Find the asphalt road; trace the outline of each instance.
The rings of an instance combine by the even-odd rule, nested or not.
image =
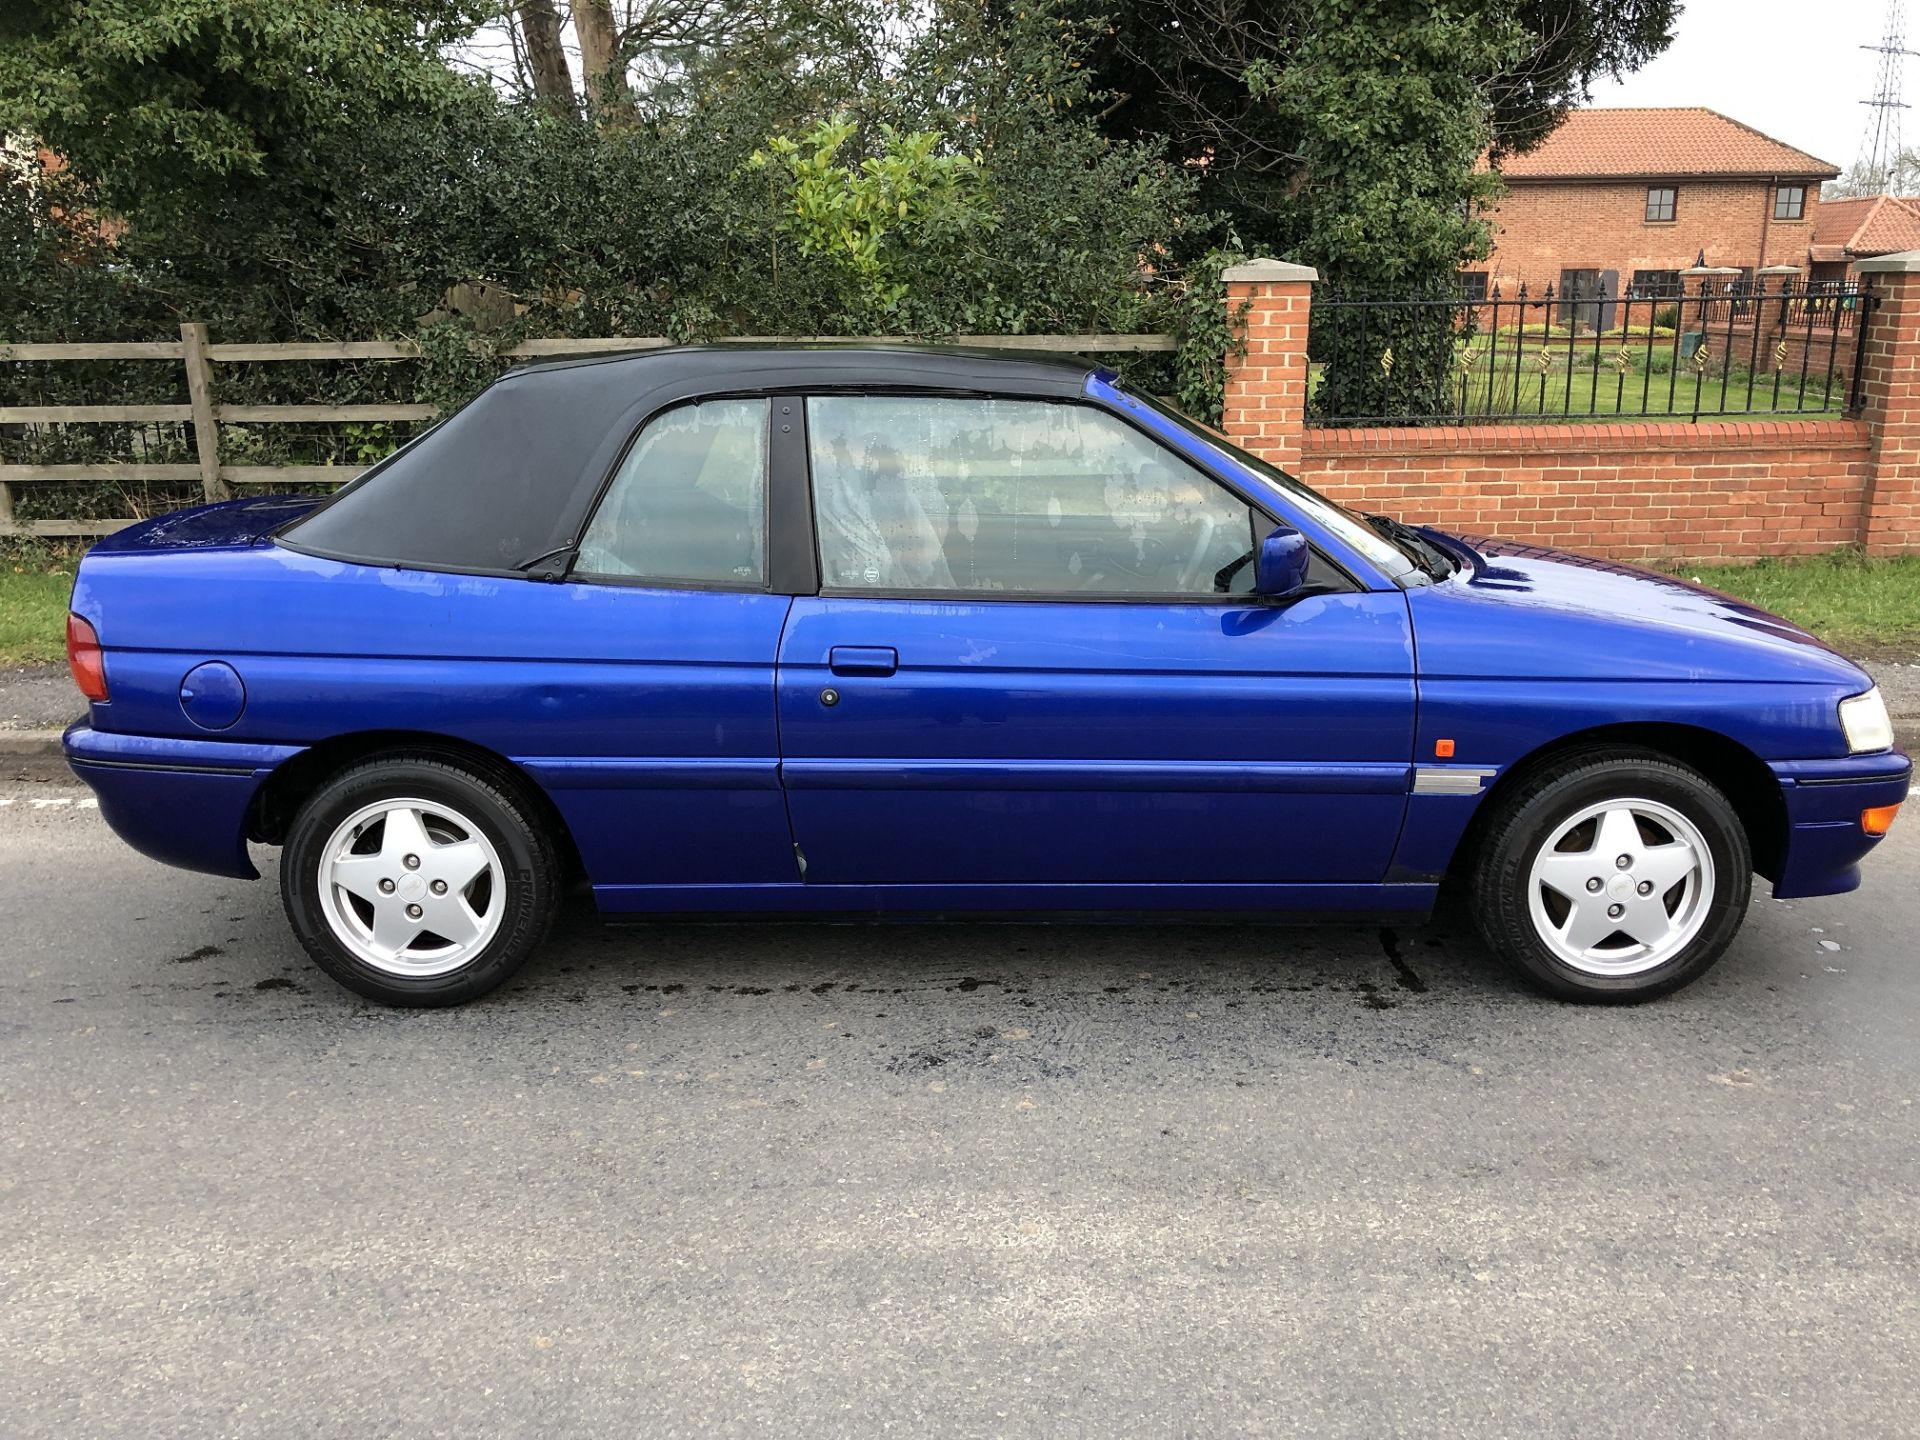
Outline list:
[[[1920,1432],[1920,950],[1920,836],[1910,815],[1853,898],[1757,902],[1735,952],[1690,992],[1638,1010],[1578,1009],[1534,999],[1496,969],[1456,916],[1428,928],[672,926],[610,930],[576,917],[523,980],[478,1007],[426,1015],[370,1009],[313,972],[283,928],[275,888],[167,872],[121,848],[72,787],[0,786],[0,1431],[8,1436],[497,1434],[1046,1435],[1911,1435]]]

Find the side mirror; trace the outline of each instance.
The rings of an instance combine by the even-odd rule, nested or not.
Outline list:
[[[1254,594],[1271,599],[1286,599],[1306,589],[1310,553],[1307,539],[1297,530],[1281,524],[1260,542],[1256,559]]]

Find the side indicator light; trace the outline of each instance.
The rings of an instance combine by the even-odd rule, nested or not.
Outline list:
[[[1901,807],[1901,802],[1895,804],[1865,809],[1861,816],[1862,829],[1867,835],[1877,837],[1886,835]]]
[[[1450,738],[1436,739],[1435,748],[1435,757],[1444,759],[1451,758],[1455,755],[1456,746],[1454,740]]]
[[[66,624],[66,643],[70,672],[78,688],[89,701],[105,703],[109,698],[103,653],[94,627],[79,615],[70,613]]]

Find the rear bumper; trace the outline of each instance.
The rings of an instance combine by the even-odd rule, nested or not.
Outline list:
[[[1898,750],[1837,760],[1778,762],[1771,767],[1780,783],[1789,823],[1783,864],[1772,890],[1777,899],[1842,893],[1856,889],[1860,882],[1859,862],[1878,844],[1880,838],[1866,834],[1861,825],[1862,810],[1899,803],[1907,796],[1913,769],[1908,757]]]
[[[265,777],[299,748],[204,740],[122,735],[97,731],[83,721],[67,729],[62,742],[70,766],[97,796],[103,817],[120,838],[141,853],[163,863],[200,872],[240,878],[258,878],[247,852],[246,824],[249,809]]]

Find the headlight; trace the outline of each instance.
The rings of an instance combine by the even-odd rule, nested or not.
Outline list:
[[[1890,718],[1881,692],[1876,687],[1864,694],[1844,700],[1838,706],[1840,722],[1851,750],[1854,754],[1891,748],[1894,739]]]

